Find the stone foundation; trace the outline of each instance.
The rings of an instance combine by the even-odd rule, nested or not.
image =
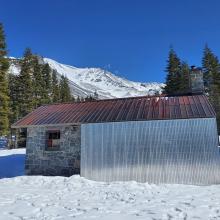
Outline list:
[[[80,126],[62,126],[58,127],[52,127],[52,129],[56,129],[60,130],[60,148],[54,151],[47,150],[46,145],[47,142],[46,137],[46,131],[51,129],[51,127],[39,127],[27,128],[27,134],[26,155],[25,170],[27,175],[41,175],[56,176],[54,175],[63,176],[70,176],[74,174],[80,174],[80,155],[81,141]]]

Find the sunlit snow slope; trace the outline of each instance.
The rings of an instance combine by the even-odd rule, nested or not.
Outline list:
[[[69,83],[72,93],[75,97],[79,96],[84,97],[95,94],[93,93],[97,91],[99,99],[108,98],[116,98],[136,96],[153,95],[156,93],[161,93],[164,84],[160,83],[143,83],[130,81],[115,75],[108,71],[104,70],[100,68],[78,68],[68,65],[61,64],[51,59],[47,58],[43,58],[39,57],[39,61],[42,63],[48,63],[51,68],[55,70],[59,79],[61,75],[65,75],[69,79]],[[18,75],[20,72],[20,65],[18,59],[10,57],[10,65],[9,72]]]
[[[96,90],[100,98],[115,98],[135,96],[153,95],[156,93],[161,93],[162,87],[165,85],[161,83],[143,83],[130,81],[126,79],[117,76],[105,70],[98,68],[77,68],[72,66],[61,64],[53,60],[48,58],[43,58],[44,62],[48,63],[52,69],[55,69],[59,75],[65,75],[69,79],[70,85],[72,92],[75,96],[82,96],[93,95]]]

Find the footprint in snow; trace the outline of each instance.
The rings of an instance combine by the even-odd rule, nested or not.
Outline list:
[[[167,214],[167,219],[169,220],[173,219],[173,216],[169,214]]]
[[[182,212],[182,210],[176,207],[175,210],[175,211],[180,212]]]

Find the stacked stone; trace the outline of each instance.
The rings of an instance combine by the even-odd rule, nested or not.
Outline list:
[[[80,174],[80,157],[81,139],[81,135],[80,126],[74,126],[70,126],[48,127],[32,127],[27,129],[26,159],[25,166],[25,170],[27,175],[42,175],[53,176],[57,175],[64,176],[70,176],[74,174]],[[60,148],[52,151],[47,149],[47,131],[51,129],[55,129],[60,130]]]

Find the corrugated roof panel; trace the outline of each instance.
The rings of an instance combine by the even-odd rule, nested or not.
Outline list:
[[[153,99],[153,109],[152,118],[154,119],[158,119],[159,117],[159,98],[155,98],[157,99]]]
[[[138,120],[138,115],[141,104],[142,99],[141,101],[141,99],[136,99],[136,102],[134,108],[135,106],[135,110],[133,112],[132,117],[136,120]]]
[[[176,98],[172,97],[169,99],[169,107],[170,117],[174,119],[176,118],[175,111],[175,104],[174,99]]]
[[[78,104],[75,108],[75,109],[72,110],[70,106],[69,105],[66,114],[65,113],[61,119],[62,123],[68,122],[67,123],[70,121],[74,121],[77,116],[79,113],[80,115],[80,109]],[[73,119],[74,117],[74,120]]]
[[[90,102],[88,106],[88,111],[84,118],[80,120],[84,120],[82,121],[87,122],[91,121],[90,122],[94,121],[93,119],[97,113],[97,106],[99,105],[93,105],[95,104]]]
[[[208,100],[209,99],[203,99],[203,100],[206,104],[203,105],[203,107],[208,109],[209,110],[205,113],[208,115],[209,115],[209,117],[214,114],[215,114],[215,112],[212,106]],[[200,99],[201,101],[201,98]]]
[[[114,106],[113,104],[112,110],[109,115],[106,119],[108,121],[115,121],[122,106],[123,102],[124,101],[122,101],[118,99],[118,101],[117,99]],[[120,119],[117,120],[120,121]]]
[[[183,96],[167,97],[163,96],[153,97],[137,97],[118,99],[101,100],[78,103],[73,103],[57,104],[42,106],[15,123],[12,127],[22,127],[42,125],[68,124],[83,123],[115,122],[120,121],[145,120],[153,120],[174,119],[215,117],[215,113],[210,103],[205,95],[195,95],[193,96]]]
[[[146,107],[145,107],[147,104],[146,98],[142,98],[144,99],[141,99],[141,104],[138,110],[137,119],[140,120],[144,119],[144,114]]]
[[[180,116],[181,114],[183,118],[187,118],[186,106],[185,108],[185,106],[183,97],[181,97],[179,98],[180,110]]]
[[[85,105],[85,103],[81,103],[84,105],[80,105],[80,103],[77,104],[79,104],[78,108],[78,112],[77,110],[73,112],[71,118],[70,116],[70,120],[67,119],[69,118],[65,119],[66,121],[67,122],[71,120],[72,121],[76,121],[74,122],[79,123],[84,120],[82,118],[86,116],[86,112],[89,112],[89,105]]]
[[[183,96],[184,102],[185,105],[189,105],[190,104],[189,101],[189,96]]]
[[[169,107],[169,105],[168,98],[165,98],[164,103],[164,118],[170,118]]]
[[[197,107],[198,115],[202,115],[205,114],[204,110],[203,109],[198,96],[194,96],[194,99],[196,103],[199,103],[195,106]]]
[[[193,113],[191,107],[191,105],[189,104],[186,105],[187,116],[188,118],[192,118],[193,117]]]
[[[129,120],[129,118],[133,118],[134,112],[135,111],[137,111],[137,109],[135,109],[135,101],[137,100],[133,99],[132,100],[130,104],[127,109],[126,116],[126,120]]]
[[[114,102],[108,102],[110,103],[105,103],[106,107],[101,116],[99,120],[101,121],[99,122],[105,122],[107,117],[108,117],[110,112],[112,111],[114,104]]]
[[[161,98],[159,100],[159,113],[158,118],[160,119],[164,118],[165,113],[164,109],[165,111],[164,106],[164,100],[165,99]]]
[[[149,101],[148,111],[147,118],[150,120],[154,119],[153,118],[153,111],[154,105],[153,107],[154,101],[155,100],[151,99]]]

